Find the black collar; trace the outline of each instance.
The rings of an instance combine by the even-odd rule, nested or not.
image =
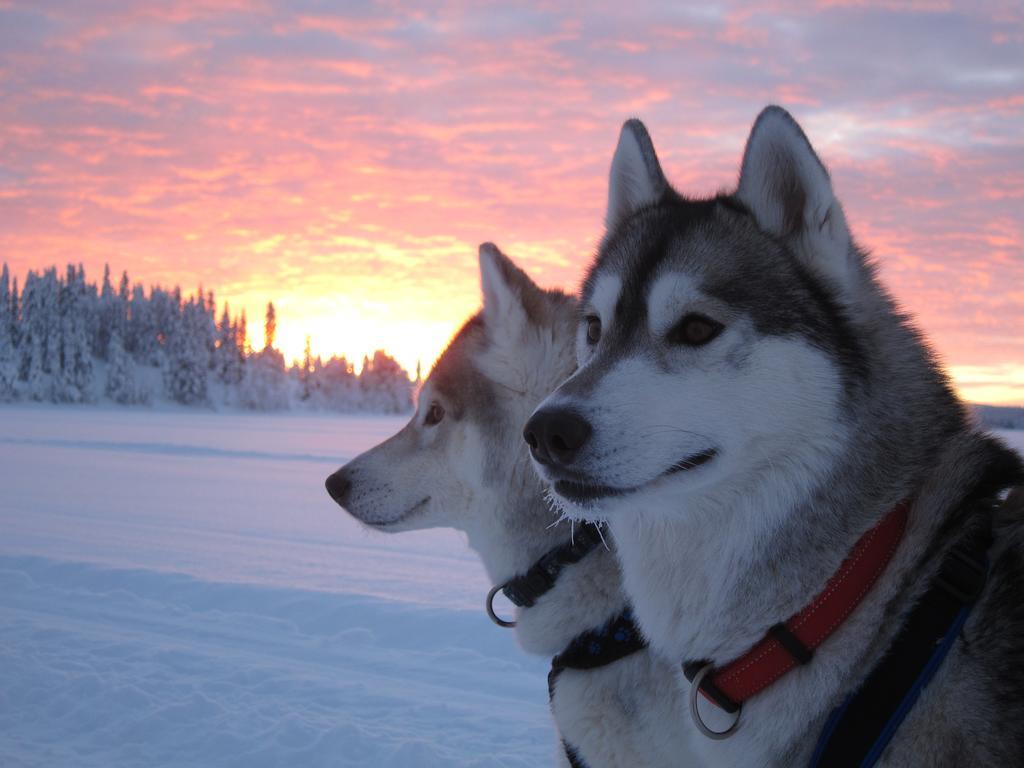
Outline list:
[[[583,632],[571,641],[564,651],[553,658],[548,676],[549,701],[553,702],[557,682],[563,671],[568,669],[579,670],[591,670],[606,666],[646,648],[647,644],[634,622],[631,609],[627,607],[623,612],[611,618],[600,627]],[[587,768],[586,764],[575,748],[563,740],[564,751],[571,768]]]
[[[493,598],[499,590],[515,605],[521,608],[531,607],[542,596],[553,588],[562,569],[566,566],[578,562],[603,542],[602,534],[596,525],[582,525],[579,529],[573,532],[570,541],[549,551],[538,560],[526,571],[491,589],[486,604],[488,615],[501,626],[514,626],[514,622],[510,622],[499,618],[493,610]]]
[[[503,627],[515,627],[515,622],[499,618],[493,610],[493,600],[499,590],[517,607],[526,608],[533,606],[539,598],[551,590],[564,567],[578,562],[604,542],[601,532],[596,525],[582,525],[578,531],[574,530],[569,542],[547,552],[526,571],[491,589],[486,600],[487,613],[494,622]],[[607,665],[646,647],[646,643],[633,621],[631,610],[627,609],[622,613],[613,617],[600,627],[583,632],[571,641],[567,648],[553,659],[548,679],[549,698],[553,698],[556,681],[564,669],[591,669]],[[586,764],[574,748],[563,740],[562,744],[570,768],[587,768]]]
[[[626,608],[623,612],[611,618],[599,627],[582,633],[573,639],[563,651],[552,659],[549,681],[549,692],[555,678],[565,669],[585,670],[603,667],[645,648],[647,644],[635,622],[630,608]]]

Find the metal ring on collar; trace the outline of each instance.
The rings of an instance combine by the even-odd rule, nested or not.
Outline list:
[[[508,628],[512,628],[516,626],[516,622],[502,619],[494,612],[493,601],[497,593],[504,588],[507,584],[500,584],[491,588],[487,596],[486,603],[486,610],[488,615],[493,622],[502,627]]]
[[[723,740],[731,736],[737,730],[743,706],[737,711],[734,722],[724,731],[715,731],[708,727],[699,714],[698,705],[698,697],[702,681],[713,669],[713,665],[709,663],[701,667],[694,677],[691,686],[689,697],[690,711],[695,724],[700,732],[707,737],[716,740]]]

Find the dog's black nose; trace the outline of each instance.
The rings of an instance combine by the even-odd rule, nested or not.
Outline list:
[[[592,427],[588,422],[576,413],[569,410],[554,409],[539,411],[532,416],[524,428],[524,437],[535,460],[544,465],[556,464],[569,465],[573,463],[579,451],[585,444],[592,433]]]
[[[325,482],[326,489],[331,498],[337,503],[343,506],[352,484],[345,473],[344,469],[339,469],[328,477]]]

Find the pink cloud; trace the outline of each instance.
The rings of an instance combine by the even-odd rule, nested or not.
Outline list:
[[[1019,215],[1024,199],[1024,101],[1019,58],[995,37],[1017,39],[1024,23],[1011,3],[984,10],[965,3],[753,3],[743,8],[583,14],[540,4],[482,10],[460,5],[351,12],[293,11],[284,3],[203,2],[144,7],[0,5],[0,24],[14,35],[0,50],[0,252],[16,271],[79,260],[95,275],[106,261],[141,280],[217,286],[221,297],[256,314],[267,299],[283,300],[281,326],[315,330],[314,345],[358,355],[381,344],[430,360],[465,314],[477,305],[474,246],[485,239],[501,242],[546,284],[574,288],[599,238],[608,163],[621,120],[635,113],[647,121],[670,178],[683,190],[702,195],[733,184],[748,125],[765,101],[780,101],[796,112],[829,165],[859,239],[875,253],[884,277],[953,365],[974,366],[1010,361],[1024,369],[1024,296],[1008,287],[1024,284],[1024,250]],[[418,352],[404,344],[410,327],[427,317],[434,336]],[[347,319],[349,330],[330,331],[332,305]],[[868,58],[850,41],[870,38],[877,50]],[[358,322],[355,307],[377,325]]]

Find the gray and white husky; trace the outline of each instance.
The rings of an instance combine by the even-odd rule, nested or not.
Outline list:
[[[345,465],[326,481],[330,495],[358,520],[375,529],[389,532],[448,526],[464,531],[494,584],[503,584],[572,536],[569,524],[552,527],[552,516],[520,433],[529,413],[575,369],[575,300],[559,292],[542,290],[494,246],[487,244],[479,249],[484,308],[458,331],[424,383],[413,418],[399,433]],[[680,722],[686,710],[679,669],[644,649],[599,669],[562,672],[553,689],[552,710],[564,742],[588,768],[690,765],[684,731],[664,728],[665,722]],[[516,610],[516,632],[522,648],[531,653],[554,657],[581,633],[601,626],[627,606],[613,553],[600,546],[578,562],[564,569],[552,588],[531,607]]]
[[[946,552],[983,522],[968,500],[999,497],[1022,478],[1019,457],[974,425],[925,343],[879,282],[867,255],[854,244],[828,174],[795,120],[777,106],[760,114],[749,136],[735,193],[688,200],[669,187],[643,124],[626,122],[612,162],[605,236],[581,290],[577,338],[578,370],[542,403],[524,434],[555,503],[571,518],[607,522],[617,547],[627,593],[653,648],[674,661],[704,660],[717,668],[745,654],[770,628],[801,610],[820,592],[860,538],[902,500],[911,499],[905,532],[888,565],[866,596],[812,658],[745,702],[735,734],[723,740],[695,739],[697,754],[706,765],[806,766],[828,715],[880,661],[912,607],[930,585]],[[1024,765],[1024,525],[1008,506],[994,515],[988,584],[943,664],[881,756],[885,766]],[[713,730],[722,730],[734,720],[699,697],[699,714]],[[694,717],[664,726],[697,731]]]

